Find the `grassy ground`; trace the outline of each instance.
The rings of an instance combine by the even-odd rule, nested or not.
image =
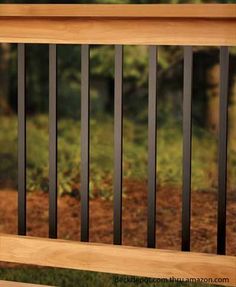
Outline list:
[[[182,286],[191,287],[206,287],[209,285],[198,283],[185,283],[175,282],[177,283],[169,282],[164,282],[160,283],[156,282],[152,282],[152,279],[135,277],[122,276],[118,276],[110,274],[97,273],[62,269],[50,268],[44,268],[24,267],[22,268],[17,268],[13,270],[11,268],[5,269],[0,269],[0,279],[5,280],[9,280],[21,282],[26,282],[38,284],[45,284],[63,287],[111,287],[115,286],[120,287],[134,286],[143,287],[156,287],[154,286],[162,287],[178,287]]]

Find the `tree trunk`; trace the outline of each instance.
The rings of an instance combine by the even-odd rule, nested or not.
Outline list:
[[[9,71],[10,51],[10,44],[4,43],[0,45],[0,114],[8,114],[12,112],[10,107],[8,103],[9,91],[9,75],[10,71]]]
[[[216,133],[218,132],[219,122],[219,64],[217,64],[208,69],[206,73],[207,77],[206,82],[207,80],[207,88],[208,86],[206,93],[208,101],[207,102],[207,126],[212,132]]]

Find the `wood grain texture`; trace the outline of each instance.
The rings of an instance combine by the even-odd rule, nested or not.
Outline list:
[[[0,280],[0,287],[52,287],[54,286],[42,285],[37,284],[23,283],[11,281],[6,281]]]
[[[236,276],[235,272],[236,262],[236,257],[214,255],[198,253],[162,250],[147,248],[128,247],[115,245],[84,243],[54,239],[47,239],[8,235],[0,235],[0,261],[17,263],[66,268],[130,275],[143,276],[157,278],[211,278],[229,278],[229,282],[225,283],[219,283],[222,285],[235,286],[236,282]]]
[[[160,4],[138,5],[106,5],[98,4],[94,5],[88,4],[71,5],[49,4],[45,5],[29,4],[0,4],[0,42],[19,43],[86,44],[121,44],[154,45],[199,45],[232,46],[236,45],[236,4],[203,4],[199,5],[193,4],[180,4],[176,5]]]
[[[0,16],[33,17],[77,17],[117,17],[121,18],[132,17],[148,17],[146,18],[159,17],[163,18],[168,17],[178,18],[180,17],[215,18],[236,18],[236,5],[232,4],[154,4],[117,4],[113,5],[109,4],[46,4],[47,5],[39,4],[0,4]]]
[[[181,18],[155,18],[151,19],[143,18],[116,19],[104,18],[55,18],[45,17],[41,18],[25,17],[0,17],[0,42],[15,43],[43,43],[66,44],[121,44],[154,45],[204,45],[227,46],[236,46],[236,19],[199,19],[195,18],[191,19]]]

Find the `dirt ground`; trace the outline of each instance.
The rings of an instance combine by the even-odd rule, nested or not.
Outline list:
[[[192,198],[191,239],[191,251],[216,253],[216,233],[217,211],[217,196],[215,192],[199,191],[192,191]],[[126,192],[123,201],[123,245],[146,246],[147,220],[147,182],[129,181],[124,182]],[[157,232],[156,236],[157,242],[157,248],[180,250],[181,242],[181,189],[163,187],[157,189]],[[90,201],[90,242],[112,243],[113,229],[112,223],[113,213],[113,202],[108,200],[103,200],[99,198],[95,198]],[[58,228],[59,238],[74,240],[80,240],[80,200],[67,195],[58,199]],[[27,235],[47,237],[48,231],[48,194],[41,192],[27,193]],[[17,226],[17,192],[10,190],[2,190],[0,193],[0,233],[5,233],[16,234]],[[236,255],[236,194],[232,192],[228,194],[227,209],[227,255]]]

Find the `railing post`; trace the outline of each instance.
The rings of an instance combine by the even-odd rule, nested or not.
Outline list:
[[[115,85],[114,108],[114,162],[115,160],[114,169],[114,240],[114,244],[122,244],[122,182],[123,146],[123,45],[115,45]]]
[[[218,212],[217,235],[217,254],[225,254],[225,247],[226,237],[226,206],[227,184],[227,149],[228,127],[228,98],[229,64],[229,52],[228,47],[220,47],[220,93],[219,98],[220,103],[219,108],[219,144],[218,151],[219,155],[218,162]]]
[[[51,43],[49,46],[49,238],[57,238],[57,46]]]
[[[18,44],[18,235],[26,235],[26,104],[26,71],[25,48],[25,44]]]
[[[89,140],[90,134],[89,120],[90,108],[89,83],[89,65],[90,67],[89,58],[89,52],[90,48],[89,45],[82,45],[81,48],[81,241],[89,241],[89,170],[90,138]]]
[[[183,104],[183,185],[182,208],[182,251],[190,251],[190,234],[191,212],[191,168],[192,146],[192,74],[193,56],[192,47],[186,46],[184,49],[184,81]]]
[[[149,46],[149,89],[148,112],[148,229],[148,235],[147,242],[148,247],[155,248],[156,242],[156,171],[157,149],[157,46]]]

